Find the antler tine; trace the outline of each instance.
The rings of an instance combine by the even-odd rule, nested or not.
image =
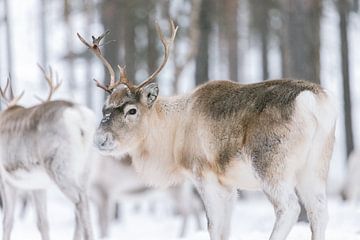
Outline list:
[[[10,83],[10,79],[8,76],[6,84],[4,89],[3,90],[0,86],[0,94],[2,98],[3,98],[6,103],[10,101],[9,100],[6,96],[6,93],[8,89]]]
[[[5,95],[7,87],[7,86],[6,84],[4,91],[0,86],[0,97],[6,101],[6,96]]]
[[[6,93],[8,89],[11,84],[10,85],[11,81],[11,79],[8,75],[7,80],[4,91],[3,90],[4,95]]]
[[[20,95],[11,100],[8,104],[8,108],[9,107],[16,105],[18,102],[23,96],[25,92],[26,91],[22,91]]]
[[[178,26],[175,26],[174,22],[171,20],[170,19],[171,33],[171,34],[169,38],[166,38],[161,30],[161,29],[158,23],[156,23],[156,30],[163,45],[164,49],[164,54],[163,61],[161,65],[144,81],[139,85],[139,89],[140,88],[145,85],[152,81],[153,81],[163,68],[165,65],[168,59],[171,45],[173,42],[175,38],[178,28]]]
[[[9,107],[16,105],[19,100],[21,99],[25,92],[23,90],[22,92],[19,96],[15,97],[14,98],[13,90],[11,84],[11,79],[10,77],[7,78],[7,82],[4,89],[3,90],[0,86],[0,95],[3,99],[8,108]],[[6,96],[6,93],[9,92],[9,97]]]
[[[115,73],[112,67],[108,61],[104,58],[101,52],[99,47],[101,42],[104,37],[110,33],[110,32],[111,31],[107,30],[97,38],[93,36],[92,37],[92,44],[88,43],[78,32],[77,35],[81,42],[89,48],[101,61],[107,69],[110,75],[110,82],[108,86],[101,84],[99,81],[95,80],[97,86],[103,89],[108,92],[111,92],[115,85]]]
[[[36,98],[42,102],[46,102],[51,100],[52,95],[58,90],[62,83],[62,81],[59,81],[58,74],[55,70],[55,83],[53,78],[54,76],[54,72],[51,66],[49,66],[49,74],[47,74],[45,69],[39,64],[37,64],[39,68],[42,72],[47,83],[49,87],[49,90],[48,97],[44,100],[37,96],[35,96]]]
[[[97,87],[98,87],[109,93],[111,93],[111,90],[106,86],[100,83],[98,80],[94,79],[92,80],[95,81]]]
[[[126,67],[124,67],[126,66],[122,67],[119,65],[117,65],[117,66],[119,70],[120,76],[120,81],[118,82],[128,85],[130,84],[130,82],[127,78],[126,73]]]

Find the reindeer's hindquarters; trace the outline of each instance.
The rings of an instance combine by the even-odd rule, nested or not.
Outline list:
[[[307,109],[313,117],[316,124],[314,129],[314,133],[311,140],[304,167],[300,169],[297,175],[297,182],[296,189],[299,197],[304,204],[311,225],[312,233],[312,239],[317,240],[321,240],[325,238],[325,232],[328,216],[327,209],[326,186],[329,168],[329,165],[333,149],[335,134],[335,126],[337,114],[332,98],[326,94],[322,94],[314,97],[313,101],[308,102],[301,107],[308,108]],[[304,103],[304,99],[300,99],[299,102]]]

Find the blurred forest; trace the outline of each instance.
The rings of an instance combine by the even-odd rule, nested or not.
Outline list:
[[[349,43],[349,22],[353,18],[352,25],[359,30],[359,0],[171,0],[31,0],[27,1],[9,0],[0,0],[0,78],[3,85],[9,73],[17,90],[25,89],[31,99],[32,92],[45,91],[46,87],[36,66],[36,61],[44,66],[51,66],[56,69],[65,82],[62,87],[63,97],[82,102],[96,110],[98,114],[104,97],[102,92],[95,89],[93,78],[108,82],[108,75],[98,59],[94,58],[77,39],[76,32],[81,33],[87,40],[92,35],[98,36],[108,28],[111,32],[105,41],[111,41],[103,47],[103,53],[114,67],[118,64],[126,65],[127,77],[137,83],[143,80],[155,70],[162,57],[162,48],[155,29],[155,21],[159,23],[166,33],[168,29],[168,19],[172,19],[180,27],[171,54],[171,58],[159,80],[162,93],[166,95],[186,92],[195,86],[211,79],[229,79],[243,83],[255,82],[271,78],[291,78],[304,79],[325,85],[333,89],[340,89],[340,110],[344,113],[341,127],[344,134],[344,146],[347,157],[354,147],[352,107],[351,85],[357,81],[351,71],[359,68],[358,57],[350,56],[357,46]],[[324,68],[322,64],[332,57],[338,73]],[[322,44],[330,38],[337,42],[326,48]],[[323,29],[324,17],[331,26]],[[353,41],[360,40],[359,35],[353,34]],[[336,78],[342,84],[331,83]]]

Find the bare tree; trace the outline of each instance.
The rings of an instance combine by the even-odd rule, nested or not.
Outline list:
[[[301,0],[280,0],[283,20],[282,33],[282,64],[284,77],[288,77],[302,79],[306,79],[316,83],[320,83],[320,21],[322,5],[322,0],[316,0],[307,1]]]
[[[212,21],[214,10],[214,4],[213,0],[201,0],[199,18],[199,41],[200,43],[198,49],[198,53],[196,57],[196,61],[195,78],[196,86],[209,80],[209,53],[210,37],[212,26]]]
[[[92,24],[94,17],[94,5],[93,0],[85,0],[84,7],[84,9],[86,17],[86,26],[85,32],[89,35],[91,30],[90,27]],[[93,83],[90,81],[86,81],[86,105],[90,108],[94,107],[93,106],[93,93],[92,95],[93,87]],[[92,65],[93,65],[90,57],[86,58],[86,78],[87,80],[92,78]]]
[[[39,40],[40,48],[39,46],[40,52],[40,64],[43,66],[47,66],[48,64],[48,58],[47,51],[48,53],[47,42],[47,28],[46,24],[47,20],[47,5],[48,1],[44,0],[40,0],[39,8],[40,8],[39,12],[40,30],[40,42]],[[64,2],[67,2],[67,0],[64,0]],[[45,88],[45,83],[44,86]]]
[[[239,7],[238,0],[224,0],[222,8],[223,9],[222,16],[224,19],[224,25],[226,37],[227,46],[228,68],[229,75],[231,80],[235,81],[239,81],[238,50],[238,28],[237,30],[238,22],[238,9]]]
[[[159,55],[157,49],[153,46],[156,46],[157,40],[156,32],[154,28],[153,19],[151,16],[155,15],[155,10],[156,6],[155,1],[151,0],[147,0],[145,4],[146,4],[146,9],[148,14],[147,17],[146,25],[147,31],[147,65],[148,73],[150,73],[155,69],[157,65],[155,60],[158,59]]]
[[[125,18],[123,18],[124,24],[124,39],[125,47],[124,45],[125,53],[125,57],[126,69],[128,77],[133,81],[136,81],[135,76],[136,68],[135,63],[136,65],[136,53],[135,36],[136,18],[135,10],[138,2],[138,0],[127,1],[125,0],[124,6],[126,7],[125,13],[124,14]]]
[[[347,159],[354,148],[353,135],[352,123],[351,102],[350,82],[349,69],[349,57],[348,50],[349,52],[348,41],[348,35],[347,37],[348,32],[347,27],[348,29],[348,16],[350,9],[349,0],[338,0],[337,5],[340,19],[339,23],[340,33],[341,55],[341,61],[343,84],[344,110],[345,116],[345,129],[346,143],[346,147]]]
[[[67,43],[67,48],[69,55],[67,62],[68,74],[67,78],[71,80],[67,82],[69,83],[69,86],[68,84],[70,93],[75,91],[77,87],[75,74],[74,63],[75,57],[73,49],[73,39],[71,38],[66,38],[67,40],[66,45]],[[64,0],[63,5],[64,3],[63,10],[63,14],[66,27],[66,35],[69,36],[73,36],[74,32],[71,21],[71,14],[72,10],[71,1],[67,0]]]
[[[254,32],[259,39],[261,51],[262,71],[262,79],[269,79],[268,52],[270,33],[271,29],[270,28],[270,17],[269,12],[274,2],[270,0],[266,1],[258,0],[254,0],[250,1],[251,23]]]
[[[179,93],[178,88],[180,77],[184,70],[187,65],[194,59],[197,54],[199,45],[199,25],[200,1],[196,0],[192,0],[191,3],[190,22],[189,27],[178,34],[180,36],[184,35],[188,39],[188,43],[189,47],[184,57],[174,57],[172,58],[174,66],[174,74],[173,89],[174,93]],[[175,56],[181,56],[179,47],[175,43],[173,51]],[[180,34],[184,32],[184,34]]]
[[[10,10],[8,2],[8,0],[4,0],[3,5],[4,3],[4,19],[5,27],[6,45],[7,53],[6,51],[7,62],[8,72],[11,77],[12,85],[15,89],[13,69],[12,64],[13,61],[12,56],[13,58],[12,49],[12,38],[11,29],[10,24],[11,26],[9,15]]]
[[[126,23],[124,22],[126,9],[124,3],[125,5],[125,0],[107,0],[101,2],[101,10],[100,14],[102,23],[105,29],[111,30],[110,39],[121,39],[122,32],[123,28],[119,26],[121,22],[124,27]],[[115,42],[107,45],[104,49],[104,54],[111,64],[115,64],[120,63],[119,59],[120,41]],[[106,68],[104,68],[104,72],[107,72]],[[110,80],[105,80],[106,84]],[[104,96],[107,97],[106,93]]]

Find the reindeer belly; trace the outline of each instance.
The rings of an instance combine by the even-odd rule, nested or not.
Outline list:
[[[254,170],[250,162],[237,159],[234,159],[230,164],[227,169],[225,173],[222,177],[220,177],[221,182],[226,185],[235,187],[239,189],[246,190],[260,190],[261,186],[260,185],[259,179],[258,179]]]
[[[38,167],[37,168],[33,168],[30,170],[25,169],[21,168],[14,170],[10,172],[6,171],[5,176],[6,181],[8,182],[15,187],[23,189],[33,190],[38,189],[45,189],[50,187],[53,183],[49,176],[48,175],[42,168]]]

